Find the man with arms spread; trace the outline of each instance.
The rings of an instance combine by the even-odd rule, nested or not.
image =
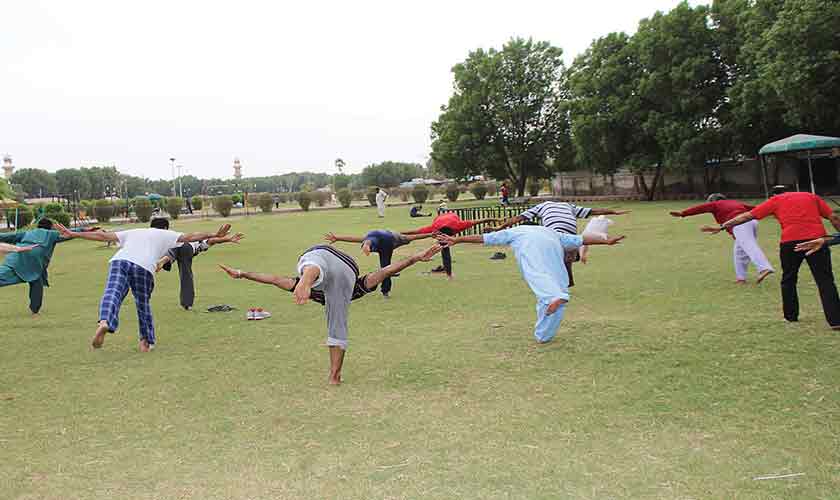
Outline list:
[[[564,315],[566,305],[570,297],[568,292],[569,280],[565,265],[565,254],[570,250],[575,250],[582,245],[613,245],[623,240],[624,236],[608,238],[572,235],[556,232],[548,228],[537,226],[520,226],[513,228],[480,235],[458,236],[437,235],[437,239],[443,245],[449,246],[461,243],[475,243],[489,246],[508,245],[513,249],[522,275],[537,298],[537,319],[534,332],[537,343],[546,343],[554,338]]]
[[[432,224],[412,231],[406,231],[400,232],[404,235],[418,235],[440,233],[452,236],[477,225],[489,223],[495,223],[499,220],[491,218],[475,220],[462,220],[455,212],[444,212],[433,220]],[[441,252],[443,268],[449,279],[453,279],[452,266],[451,251],[449,247],[445,247]]]
[[[756,283],[761,283],[774,270],[766,257],[757,242],[757,233],[758,223],[755,219],[748,222],[727,230],[735,241],[733,249],[736,278],[736,283],[746,284],[747,269],[751,261],[758,271]],[[754,206],[744,204],[736,200],[728,200],[723,194],[715,193],[708,197],[707,202],[681,211],[671,211],[670,215],[676,217],[686,217],[706,213],[711,213],[719,225],[739,215],[752,210]]]
[[[782,270],[781,286],[784,318],[792,323],[799,320],[799,306],[797,290],[798,271],[803,260],[807,260],[813,276],[817,284],[826,320],[833,329],[840,329],[840,300],[834,281],[830,251],[826,245],[808,254],[797,251],[797,246],[815,239],[825,237],[826,233],[822,219],[828,219],[836,229],[840,231],[840,219],[820,197],[806,192],[785,192],[784,186],[776,186],[774,190],[774,196],[750,211],[739,215],[725,222],[718,227],[704,226],[703,231],[714,233],[772,215],[778,220],[782,228],[780,248],[780,258]]]
[[[173,261],[177,262],[180,282],[180,304],[185,310],[189,310],[193,307],[195,298],[195,288],[192,264],[193,258],[204,252],[208,251],[211,247],[219,244],[230,243],[238,244],[244,237],[243,233],[228,234],[223,237],[216,237],[198,242],[187,242],[175,248],[170,249],[168,253],[157,262],[156,273],[162,269],[168,272],[171,271]],[[230,224],[225,224],[221,229],[225,232],[229,232]]]
[[[111,259],[105,290],[100,304],[99,321],[92,343],[93,348],[102,348],[107,331],[113,333],[118,329],[120,308],[130,289],[134,296],[139,322],[139,348],[141,352],[149,352],[156,342],[154,324],[149,300],[154,288],[154,276],[157,261],[171,249],[182,243],[199,241],[215,237],[221,238],[226,236],[225,225],[216,233],[199,232],[186,234],[169,231],[169,220],[161,218],[151,220],[151,228],[111,232],[73,233],[59,223],[55,225],[64,238],[81,238],[94,241],[110,241],[118,243],[119,249]]]
[[[406,235],[396,232],[384,230],[375,230],[369,232],[362,238],[350,236],[338,236],[331,232],[325,235],[325,240],[332,244],[338,241],[362,243],[362,251],[366,256],[373,252],[379,253],[380,267],[384,268],[391,264],[394,249],[406,245],[415,240],[432,237],[434,234]],[[381,291],[383,296],[387,298],[392,287],[392,282],[391,277],[387,277],[382,283]]]
[[[42,218],[38,223],[37,229],[0,235],[0,242],[8,244],[19,244],[32,250],[24,253],[14,253],[7,256],[0,266],[0,287],[24,283],[29,283],[30,310],[35,318],[43,305],[44,287],[49,287],[48,274],[48,268],[56,245],[68,239],[61,236],[58,231],[53,230],[53,223],[50,219]],[[78,228],[76,231],[85,231]]]
[[[505,221],[499,226],[490,230],[495,231],[507,228],[526,221],[532,221],[539,216],[541,225],[562,234],[577,235],[577,218],[589,218],[592,215],[621,215],[629,213],[629,211],[618,211],[606,209],[579,207],[571,203],[546,201],[526,210],[521,214]],[[566,268],[570,287],[575,286],[572,272],[572,262],[579,260],[579,252],[575,249],[567,253],[566,262]]]
[[[428,261],[440,250],[440,246],[436,244],[427,250],[360,277],[357,263],[349,256],[331,246],[319,245],[311,248],[302,254],[297,263],[297,278],[283,277],[277,275],[246,272],[223,265],[219,266],[233,279],[246,279],[260,283],[273,285],[293,293],[295,303],[301,305],[311,299],[325,306],[328,332],[326,343],[329,349],[330,366],[329,383],[333,385],[340,384],[344,356],[348,343],[348,322],[349,306],[352,301],[374,291],[379,284],[387,278],[418,262]]]

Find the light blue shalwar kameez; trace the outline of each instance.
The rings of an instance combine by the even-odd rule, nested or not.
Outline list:
[[[520,226],[483,235],[485,245],[492,246],[506,245],[511,247],[516,257],[522,276],[537,297],[537,319],[534,332],[535,339],[541,343],[548,342],[554,338],[564,316],[566,304],[561,304],[553,314],[547,315],[546,310],[551,303],[558,298],[568,301],[570,297],[568,291],[569,280],[565,265],[565,251],[581,247],[583,241],[581,236],[564,234],[541,226]]]

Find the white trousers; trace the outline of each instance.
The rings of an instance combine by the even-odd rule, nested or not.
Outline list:
[[[384,201],[381,203],[377,203],[377,208],[379,217],[384,217],[385,213],[385,205]]]
[[[748,222],[734,227],[733,232],[735,239],[733,251],[736,279],[741,280],[746,280],[748,266],[751,261],[759,273],[766,270],[774,270],[757,242],[757,233],[758,221],[752,220]]]

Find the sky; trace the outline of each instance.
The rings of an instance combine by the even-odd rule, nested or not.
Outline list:
[[[55,169],[114,164],[121,172],[151,178],[172,178],[170,157],[183,166],[182,173],[204,178],[233,176],[232,159],[240,158],[245,176],[265,176],[296,171],[335,172],[335,158],[343,158],[352,174],[366,166],[386,160],[425,163],[430,152],[430,126],[452,93],[451,67],[464,60],[472,49],[500,47],[512,37],[532,37],[562,47],[567,65],[595,39],[613,31],[634,32],[639,20],[676,6],[677,0],[499,1],[309,1],[305,2],[189,0],[127,2],[120,0],[0,0],[0,152],[11,155],[17,168]]]

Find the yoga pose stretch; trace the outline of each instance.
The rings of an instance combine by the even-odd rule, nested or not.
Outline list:
[[[265,284],[273,285],[293,293],[295,303],[301,305],[311,299],[325,306],[327,325],[327,345],[329,349],[330,366],[329,383],[335,385],[340,384],[344,354],[348,344],[348,322],[349,306],[351,302],[375,290],[377,286],[387,278],[418,262],[428,261],[442,248],[436,244],[430,248],[412,256],[360,277],[358,265],[350,256],[328,245],[319,245],[311,248],[302,254],[297,263],[297,278],[241,271],[225,265],[219,265],[230,277],[237,279],[245,279]]]
[[[23,253],[13,250],[0,265],[0,287],[8,286],[22,283],[28,283],[29,287],[30,310],[34,318],[38,314],[43,304],[44,288],[49,287],[48,274],[48,269],[55,247],[59,243],[68,240],[61,236],[58,231],[53,230],[53,223],[50,219],[42,218],[38,223],[37,229],[0,235],[0,240],[8,249],[13,243],[30,250]],[[75,229],[76,232],[87,231],[90,229]]]
[[[98,326],[91,343],[94,348],[102,347],[107,332],[113,333],[118,329],[120,308],[130,289],[134,296],[139,322],[139,348],[141,352],[149,352],[156,343],[155,331],[150,302],[150,298],[154,288],[154,275],[157,261],[171,249],[181,243],[200,241],[215,237],[220,238],[224,237],[229,226],[224,226],[216,233],[199,232],[184,234],[169,230],[169,220],[161,218],[151,220],[151,228],[111,232],[73,233],[59,223],[55,226],[64,238],[81,238],[94,241],[112,241],[118,243],[119,249],[111,259],[106,285],[100,305]]]
[[[565,202],[546,201],[528,209],[519,215],[505,221],[497,227],[490,230],[492,231],[501,230],[526,221],[532,222],[538,217],[541,225],[562,234],[577,235],[577,218],[587,218],[593,215],[624,215],[630,211],[581,207]],[[575,250],[567,253],[565,262],[570,287],[574,286],[574,280],[572,270],[572,263],[580,259],[579,251]]]
[[[432,237],[434,234],[406,235],[396,232],[384,230],[375,230],[367,233],[364,237],[344,236],[340,236],[330,232],[325,235],[325,240],[332,244],[338,241],[362,243],[361,247],[364,254],[368,255],[372,252],[378,253],[380,262],[380,267],[384,268],[391,264],[393,252],[396,248],[410,243],[415,240]],[[392,287],[392,282],[391,277],[387,277],[382,283],[381,291],[384,297],[388,297]]]
[[[213,246],[226,243],[238,244],[244,237],[241,232],[220,237],[211,238],[197,242],[186,242],[175,248],[170,249],[167,254],[158,261],[156,268],[156,273],[162,269],[168,272],[172,269],[172,262],[177,262],[180,282],[180,304],[185,310],[189,310],[193,307],[195,299],[195,291],[194,276],[192,268],[192,260],[200,254],[207,251]],[[225,224],[222,229],[225,232],[229,231],[231,225]]]
[[[437,216],[433,221],[431,225],[425,226],[416,230],[402,232],[403,235],[415,235],[440,233],[451,236],[459,233],[476,225],[491,223],[497,223],[499,219],[490,218],[475,220],[462,220],[456,213],[450,212],[446,212]],[[451,253],[450,247],[445,247],[441,253],[443,265],[442,271],[445,271],[450,280],[453,278]]]
[[[828,246],[812,246],[812,241],[816,239],[822,241],[826,234],[823,219],[830,221],[836,230],[840,231],[840,215],[834,213],[829,205],[820,197],[808,192],[785,192],[784,186],[774,187],[774,196],[748,212],[742,213],[716,227],[704,226],[703,231],[715,233],[747,223],[754,219],[761,219],[773,215],[781,224],[780,260],[782,268],[781,288],[784,320],[795,323],[799,318],[799,305],[797,289],[798,273],[803,260],[807,261],[818,289],[826,321],[834,330],[840,330],[840,300],[833,275],[831,255]]]
[[[622,240],[625,236],[603,238],[559,233],[547,228],[538,226],[519,226],[514,228],[478,235],[454,237],[440,234],[436,237],[442,245],[449,246],[461,243],[476,243],[491,246],[506,245],[511,247],[517,259],[521,274],[537,298],[536,312],[537,316],[534,333],[537,343],[546,343],[554,338],[564,315],[566,305],[569,299],[569,279],[565,265],[565,253],[571,250],[576,250],[582,245],[614,245]]]
[[[727,228],[727,232],[734,238],[733,254],[736,277],[736,282],[740,284],[746,283],[747,272],[750,261],[754,265],[758,273],[756,280],[757,284],[761,283],[774,270],[757,242],[758,221],[752,220],[746,223],[733,227]],[[686,217],[706,213],[711,213],[719,225],[743,213],[749,212],[754,206],[744,204],[736,200],[727,200],[725,195],[715,192],[708,197],[707,202],[681,211],[673,211],[669,214],[674,217]]]

